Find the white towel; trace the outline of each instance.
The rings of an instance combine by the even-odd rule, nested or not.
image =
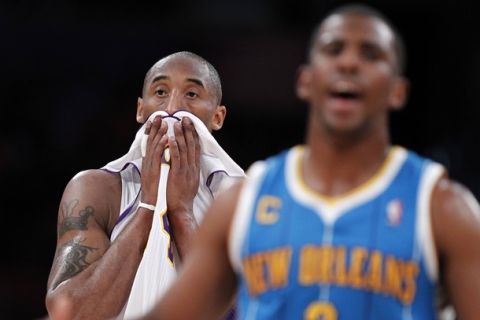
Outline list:
[[[234,177],[244,177],[244,172],[229,156],[221,147],[208,130],[204,123],[194,115],[185,111],[180,111],[170,115],[164,111],[158,111],[153,113],[149,116],[148,120],[152,121],[157,116],[168,119],[174,119],[174,117],[180,119],[186,116],[191,119],[200,138],[201,152],[201,171],[207,176],[212,173],[218,171],[223,171],[228,175]],[[105,168],[112,171],[120,171],[129,163],[142,158],[142,139],[146,144],[145,125],[143,125],[138,131],[134,140],[127,154],[118,159],[107,164]]]
[[[167,207],[166,198],[166,190],[169,166],[162,165],[156,207],[147,245],[141,262],[137,271],[130,295],[122,314],[118,319],[129,319],[144,315],[167,289],[177,274],[175,269],[179,262],[174,245],[170,237],[170,228],[166,214]],[[152,121],[156,116],[160,116],[169,124],[168,136],[173,135],[173,123],[184,117],[189,117],[192,121],[199,136],[201,149],[200,164],[200,181],[199,190],[194,200],[194,213],[196,220],[200,222],[206,209],[217,192],[231,184],[235,179],[227,179],[231,177],[238,178],[244,176],[244,172],[228,155],[215,140],[201,120],[192,114],[184,111],[177,112],[172,116],[163,111],[159,111],[151,114],[148,120]],[[107,164],[104,169],[116,172],[122,171],[129,163],[134,163],[138,166],[145,151],[148,136],[144,134],[144,126],[142,126],[136,135],[135,139],[126,155]],[[113,240],[123,228],[124,224],[112,233]],[[213,189],[211,183],[215,183],[215,187]],[[171,259],[176,262],[173,265]]]
[[[199,191],[195,200],[196,204],[200,204],[202,213],[210,203],[211,196],[215,197],[218,192],[225,189],[237,180],[229,178],[240,178],[245,176],[244,172],[229,156],[221,147],[208,130],[204,123],[194,115],[185,111],[180,111],[170,115],[164,111],[158,111],[151,114],[147,120],[152,121],[155,117],[160,116],[170,125],[167,133],[169,136],[173,135],[173,123],[185,117],[187,117],[191,119],[199,136],[201,152],[200,161],[200,182]],[[102,168],[112,172],[119,172],[123,170],[130,164],[134,164],[140,171],[142,157],[145,153],[146,143],[148,136],[144,134],[145,128],[144,124],[138,131],[128,153],[106,165]],[[157,201],[157,207],[165,208],[165,203],[159,203],[166,200],[161,196],[165,196],[166,179],[168,176],[168,172],[162,172]],[[201,220],[197,213],[198,210],[194,210],[197,221]]]

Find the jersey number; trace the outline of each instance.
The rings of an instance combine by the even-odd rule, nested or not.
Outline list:
[[[304,320],[337,320],[337,315],[336,308],[332,304],[324,302],[312,302],[307,308],[304,313]]]

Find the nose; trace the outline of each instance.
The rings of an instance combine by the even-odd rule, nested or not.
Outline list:
[[[167,105],[165,109],[166,112],[171,115],[178,111],[183,109],[182,102],[182,98],[178,91],[174,90],[175,91],[172,91],[167,102]]]
[[[338,66],[341,71],[345,73],[351,74],[357,72],[360,65],[360,59],[359,52],[353,48],[345,48],[339,56],[338,59]]]

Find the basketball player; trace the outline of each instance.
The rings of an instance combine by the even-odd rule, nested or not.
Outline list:
[[[402,42],[392,26],[377,11],[361,6],[340,7],[324,19],[313,35],[307,64],[300,69],[297,85],[297,95],[310,105],[305,146],[295,147],[252,166],[248,173],[248,179],[225,192],[214,203],[199,231],[193,248],[176,282],[146,319],[215,319],[223,312],[238,289],[238,309],[240,319],[436,319],[435,293],[439,285],[444,285],[460,319],[480,319],[480,224],[478,203],[468,190],[448,178],[442,166],[401,147],[391,145],[388,132],[388,111],[403,107],[407,93],[407,80],[402,76],[403,66]]]
[[[152,219],[158,193],[162,151],[169,145],[171,156],[171,164],[166,192],[170,232],[167,237],[173,237],[180,261],[189,251],[192,237],[202,213],[196,203],[200,180],[200,139],[191,119],[186,117],[174,124],[174,138],[166,136],[167,124],[160,116],[146,123],[144,130],[148,137],[145,157],[126,163],[117,173],[104,170],[87,170],[76,175],[66,186],[58,215],[58,236],[57,249],[48,283],[46,302],[51,317],[55,320],[58,301],[70,308],[67,312],[59,311],[73,316],[77,319],[105,319],[129,317],[143,315],[135,303],[125,304],[136,299],[130,295],[139,280],[141,292],[153,282],[150,270],[136,275],[144,253],[152,224]],[[161,59],[146,74],[142,95],[138,100],[136,120],[144,124],[153,112],[162,111],[172,114],[180,110],[189,112],[201,120],[210,132],[221,129],[227,110],[221,103],[222,93],[220,79],[217,72],[209,62],[191,52],[179,52]],[[214,172],[206,179],[208,188],[201,200],[208,203],[223,186],[232,185],[226,172]],[[159,259],[168,259],[167,253]],[[159,279],[164,282],[170,279]]]

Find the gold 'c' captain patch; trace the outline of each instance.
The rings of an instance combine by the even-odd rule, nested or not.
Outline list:
[[[256,211],[256,219],[258,223],[263,224],[273,224],[277,222],[279,217],[279,212],[282,205],[281,199],[277,197],[266,195],[259,199]]]

